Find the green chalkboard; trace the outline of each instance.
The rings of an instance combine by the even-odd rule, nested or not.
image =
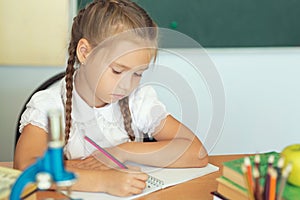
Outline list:
[[[160,27],[173,29],[187,35],[205,47],[252,47],[285,46],[300,46],[300,0],[133,0],[147,11]],[[79,5],[81,6],[92,0],[79,0]]]

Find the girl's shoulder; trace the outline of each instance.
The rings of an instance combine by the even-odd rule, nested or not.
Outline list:
[[[157,98],[157,94],[153,87],[149,85],[145,85],[147,86],[140,86],[132,92],[133,93],[129,96],[129,100],[134,101],[136,101],[144,99],[144,100],[146,99],[151,100],[149,99]]]
[[[27,106],[33,107],[37,107],[43,109],[47,109],[49,106],[49,110],[51,107],[55,108],[60,107],[60,104],[62,104],[63,86],[63,81],[64,80],[60,81],[56,84],[44,90],[39,91],[34,94],[33,95],[30,100]]]
[[[168,114],[167,109],[166,111],[166,106],[159,100],[156,92],[152,86],[146,85],[148,86],[142,86],[136,89],[129,98],[129,106],[132,116],[133,123],[137,128],[139,130],[150,135],[154,132],[155,128],[161,123],[161,120],[165,119]]]
[[[160,109],[165,111],[166,110],[165,106],[159,99],[157,94],[155,90],[152,86],[147,85],[145,86],[141,86],[136,89],[129,97],[129,106],[132,113],[134,114],[134,112],[146,111],[150,111],[154,108],[160,107]]]
[[[62,82],[60,82],[56,84],[47,89],[36,92],[31,98],[29,102],[27,103],[26,108],[21,117],[19,130],[21,134],[23,129],[27,124],[31,124],[41,128],[48,132],[48,127],[47,122],[48,124],[47,115],[48,111],[54,109],[63,110],[62,96],[63,92],[62,86]]]

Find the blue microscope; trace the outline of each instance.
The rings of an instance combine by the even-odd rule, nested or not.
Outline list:
[[[61,116],[61,111],[54,110],[49,112],[48,116],[49,128],[48,144],[48,148],[43,157],[37,159],[36,163],[35,163],[22,172],[13,186],[11,192],[10,196],[10,200],[19,200],[25,187],[29,183],[35,183],[39,191],[40,190],[46,190],[50,188],[53,182],[58,187],[69,188],[76,182],[76,177],[74,173],[65,170],[63,159],[64,135],[62,131]]]

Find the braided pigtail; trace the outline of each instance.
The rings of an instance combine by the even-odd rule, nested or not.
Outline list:
[[[129,99],[127,96],[119,101],[120,109],[123,117],[125,130],[126,130],[131,141],[134,141],[135,139],[134,131],[132,129],[131,125],[132,121],[131,114],[129,108]]]
[[[73,76],[75,71],[74,67],[75,63],[79,63],[78,59],[76,55],[76,50],[78,42],[81,38],[82,37],[81,24],[81,19],[85,9],[82,9],[74,19],[72,27],[71,38],[68,49],[69,57],[67,63],[65,82],[66,82],[66,93],[65,114],[65,146],[68,142],[71,128],[72,121],[71,117],[72,107],[72,101],[73,81]]]
[[[72,100],[73,82],[74,67],[75,61],[76,49],[77,48],[72,45],[70,45],[69,50],[69,54],[70,56],[68,60],[68,65],[66,71],[66,75],[65,79],[66,85],[66,94],[67,100],[66,98],[65,113],[65,144],[67,144],[69,137],[70,130],[71,126],[71,120],[72,104]]]

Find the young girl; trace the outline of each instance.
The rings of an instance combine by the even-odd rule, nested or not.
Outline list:
[[[142,75],[156,55],[157,31],[156,25],[143,9],[129,0],[99,0],[90,4],[79,12],[73,23],[70,43],[68,48],[69,56],[65,80],[46,90],[35,93],[22,116],[20,130],[21,134],[16,148],[14,160],[14,167],[23,170],[42,156],[47,146],[47,111],[54,108],[65,112],[65,145],[64,150],[67,169],[74,171],[80,178],[72,189],[86,191],[99,191],[121,196],[126,196],[140,193],[145,187],[148,176],[143,172],[121,171],[108,167],[110,163],[93,151],[83,139],[83,135],[87,135],[121,161],[131,161],[149,165],[164,167],[202,167],[207,165],[207,152],[197,137],[186,127],[170,115],[166,110],[164,105],[157,99],[155,91],[149,86],[138,86]],[[155,138],[156,142],[142,142],[141,137]]]

